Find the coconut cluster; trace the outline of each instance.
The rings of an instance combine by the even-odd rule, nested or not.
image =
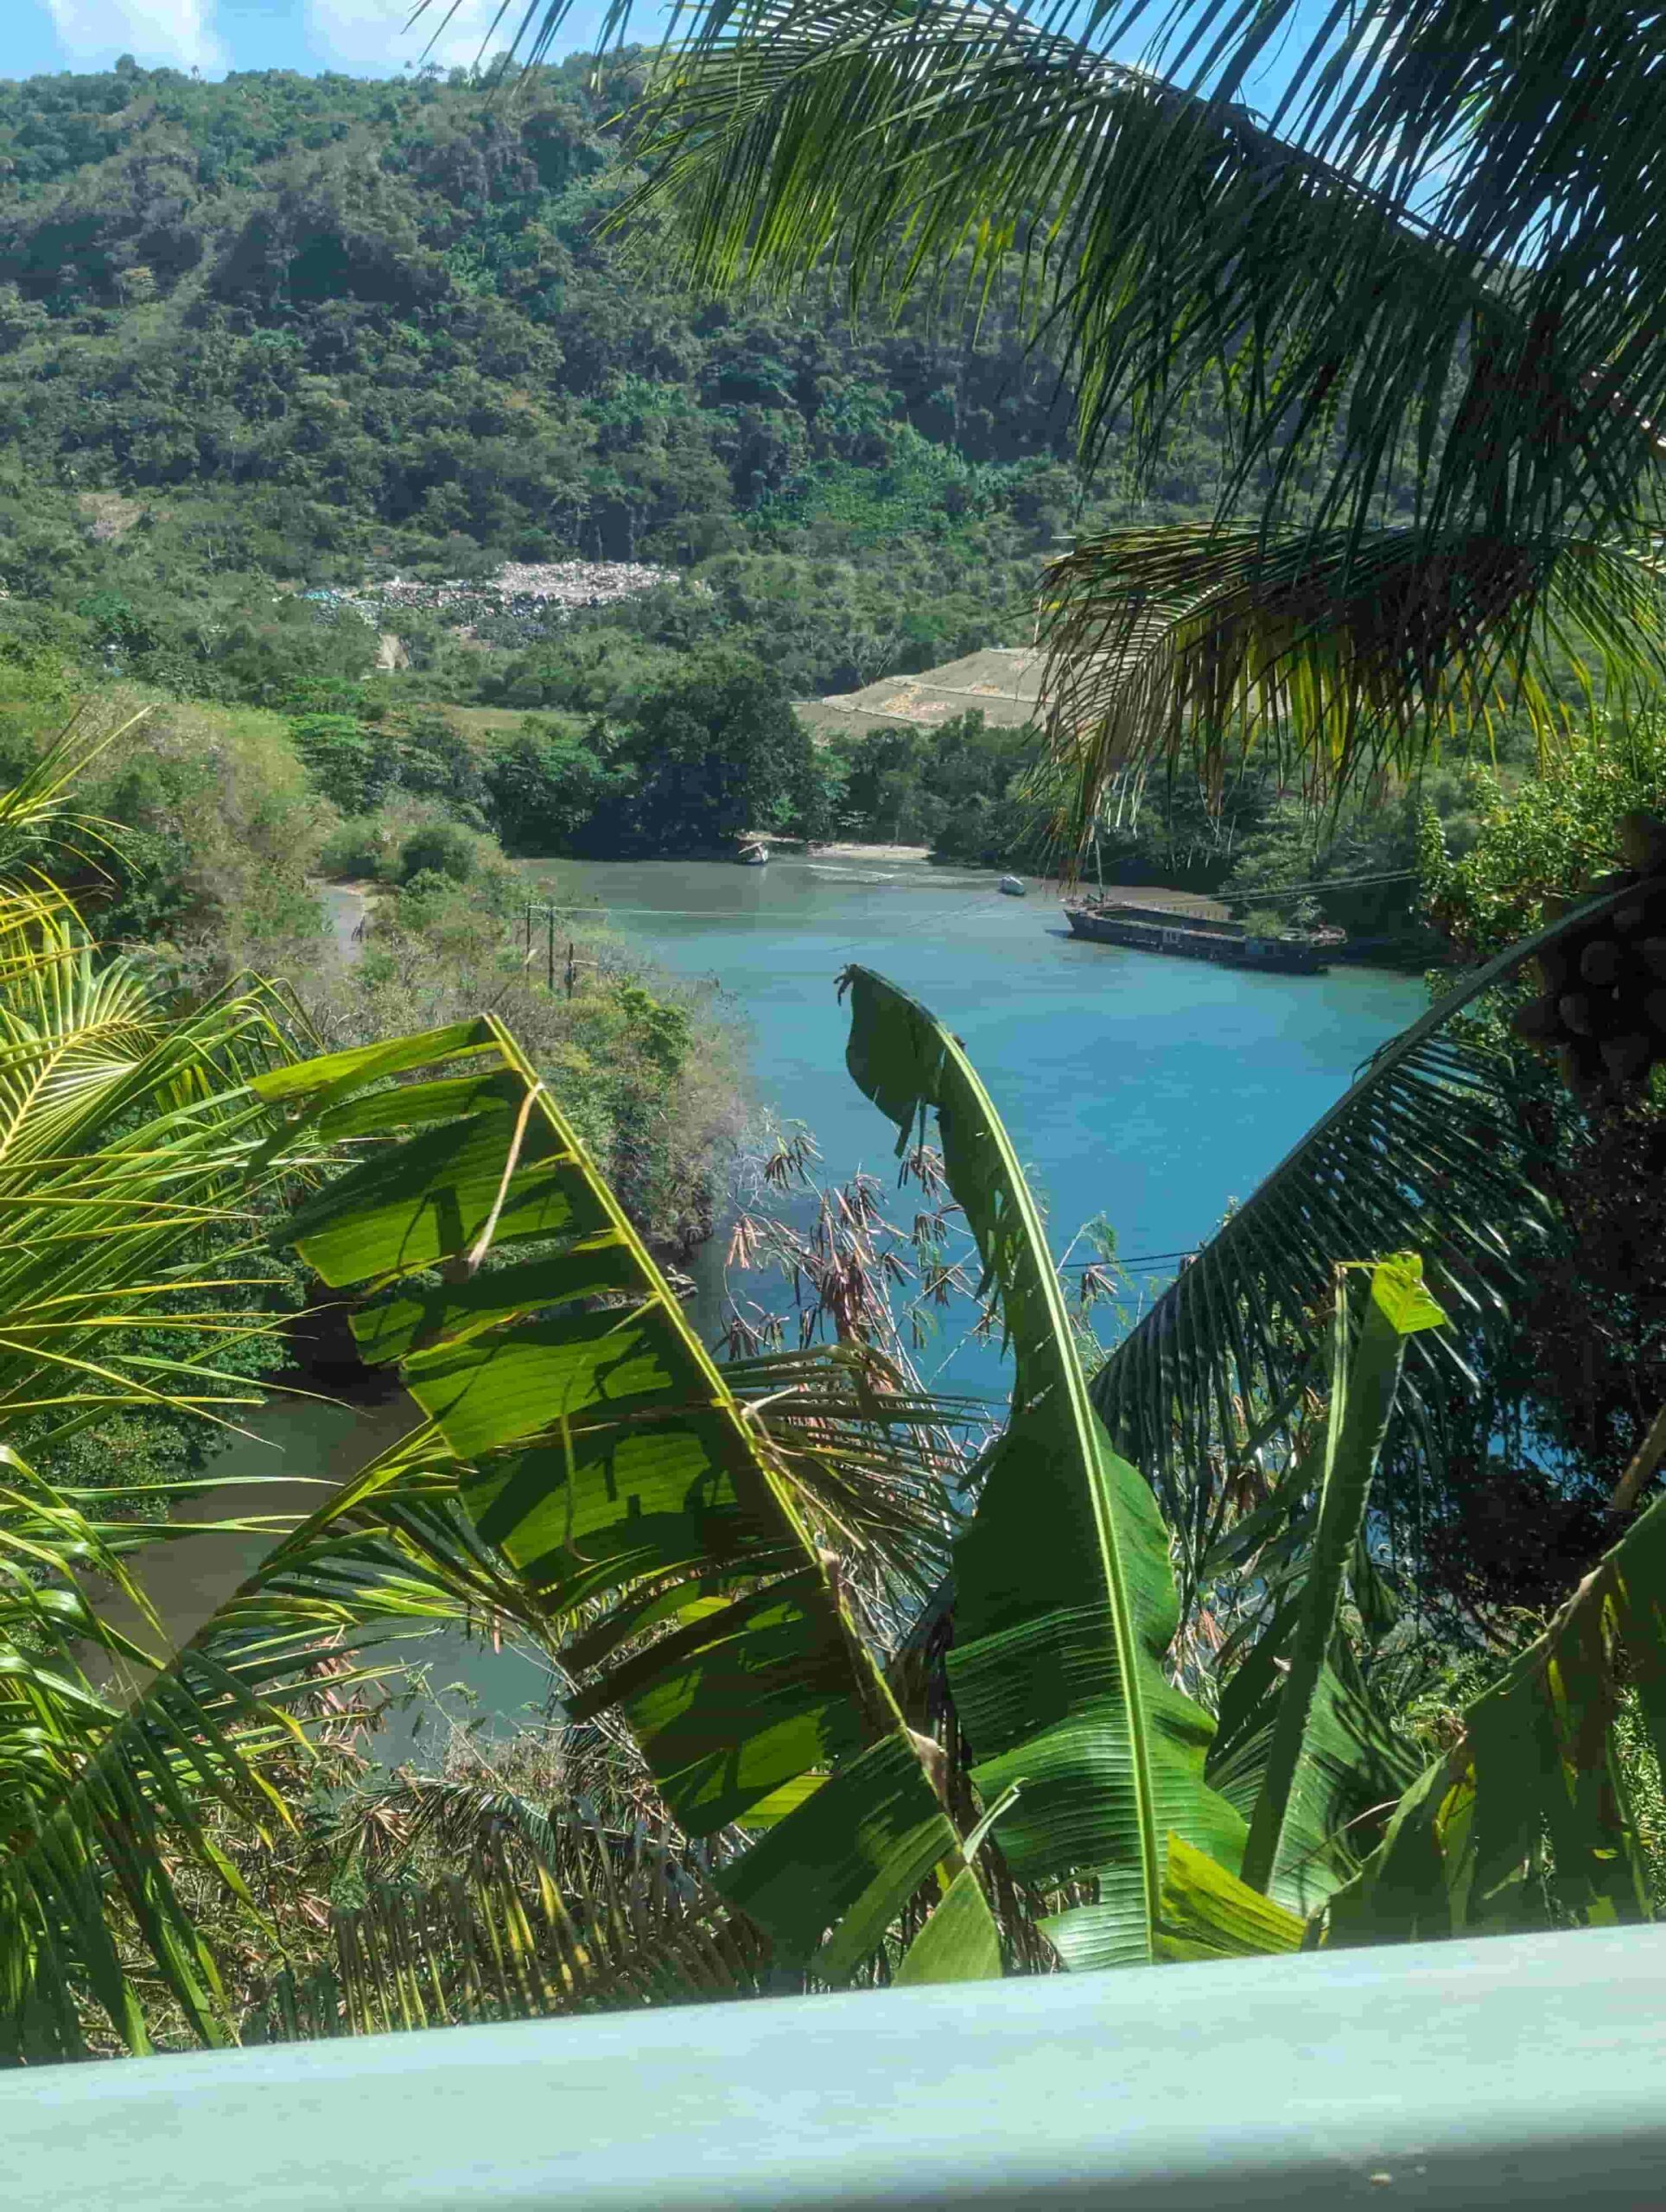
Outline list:
[[[1516,1010],[1511,1025],[1525,1041],[1555,1054],[1565,1084],[1583,1103],[1620,1096],[1642,1087],[1656,1063],[1666,1064],[1666,820],[1635,812],[1621,821],[1620,846],[1629,867],[1590,886],[1581,896],[1632,889],[1636,895],[1612,906],[1604,917],[1541,952],[1535,964],[1542,993]],[[1555,906],[1547,901],[1547,918],[1555,918]]]

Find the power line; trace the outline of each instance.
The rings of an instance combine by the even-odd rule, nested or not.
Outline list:
[[[1170,1252],[1125,1255],[1115,1253],[1110,1258],[1062,1262],[1061,1267],[1081,1270],[1094,1268],[1122,1268],[1192,1257],[1202,1248],[1193,1247]]]
[[[1419,871],[1406,869],[1349,878],[1332,878],[1286,886],[1271,886],[1237,892],[1218,891],[1206,895],[1221,903],[1280,899],[1312,892],[1343,890],[1415,880]]]

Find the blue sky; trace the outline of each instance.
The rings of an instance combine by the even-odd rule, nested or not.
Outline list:
[[[429,0],[429,13],[416,27],[407,28],[415,0],[0,0],[6,24],[0,42],[0,78],[107,67],[126,52],[147,66],[192,67],[213,78],[234,69],[343,70],[359,75],[394,74],[421,61],[433,37],[432,59],[447,67],[474,63],[504,0],[458,0],[447,27],[439,29],[452,0]],[[605,0],[575,0],[554,51],[591,50],[605,12]],[[1288,39],[1266,58],[1249,88],[1252,105],[1270,110],[1287,79],[1291,43]],[[668,0],[636,0],[631,34],[647,42],[663,29]],[[1330,0],[1300,0],[1294,22],[1300,35],[1311,35],[1323,20]],[[1152,0],[1138,35],[1120,51],[1136,60],[1149,33],[1170,11]],[[528,0],[509,0],[503,22],[519,27]],[[1036,14],[1050,13],[1048,0],[1031,0]]]
[[[6,27],[0,46],[0,75],[22,78],[39,73],[105,67],[125,52],[146,64],[196,67],[214,77],[230,69],[288,67],[310,72],[333,67],[360,74],[386,74],[421,60],[430,26],[406,30],[410,0],[0,0]],[[497,0],[462,0],[451,27],[442,37],[433,57],[448,65],[474,61],[497,10]],[[588,46],[603,11],[600,0],[578,0],[562,43],[563,50]],[[650,33],[657,10],[646,4],[640,10],[644,35]],[[515,0],[509,16],[518,22],[525,0]],[[439,0],[431,19],[436,25],[448,0]]]

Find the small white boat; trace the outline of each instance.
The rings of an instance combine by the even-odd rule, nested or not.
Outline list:
[[[739,855],[742,865],[760,867],[768,864],[769,855],[766,848],[758,844],[746,849]]]
[[[1027,895],[1027,887],[1021,880],[1014,876],[1009,874],[1001,877],[997,888],[1003,894],[1014,897],[1022,897]]]

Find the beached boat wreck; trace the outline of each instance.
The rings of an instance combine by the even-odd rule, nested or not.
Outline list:
[[[1250,934],[1241,924],[1194,914],[1100,900],[1080,900],[1066,905],[1065,913],[1071,932],[1078,937],[1141,950],[1209,961],[1223,965],[1292,974],[1325,973],[1340,940],[1334,932],[1321,938],[1294,932],[1269,936]]]

